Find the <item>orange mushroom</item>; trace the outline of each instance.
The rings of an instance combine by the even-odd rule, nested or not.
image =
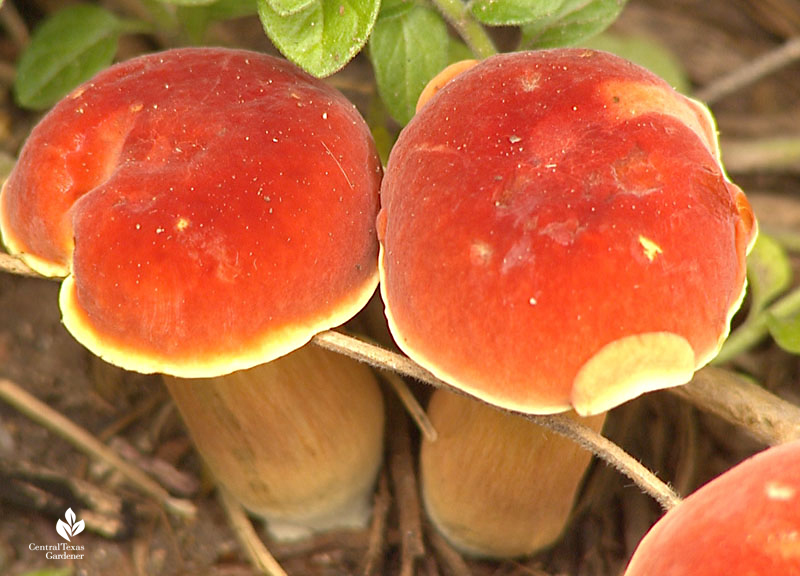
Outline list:
[[[581,48],[502,54],[464,68],[449,68],[424,93],[416,115],[402,132],[390,156],[382,186],[379,219],[381,289],[390,329],[399,347],[438,378],[489,405],[531,414],[550,414],[574,409],[581,416],[598,416],[591,424],[599,430],[604,412],[647,391],[683,384],[718,352],[745,291],[745,257],[757,234],[754,216],[742,191],[728,180],[721,167],[714,123],[705,107],[682,96],[650,72],[610,54]],[[451,542],[468,553],[489,556],[527,555],[551,543],[561,530],[588,460],[544,445],[545,432],[515,416],[494,414],[489,407],[466,409],[458,396],[436,391],[430,416],[437,429],[453,431],[445,443],[423,442],[421,460],[423,495],[430,517]],[[547,498],[541,484],[571,487]],[[515,480],[513,485],[498,476],[503,469]]]
[[[33,130],[0,196],[0,229],[7,248],[44,275],[65,277],[59,297],[64,324],[80,343],[107,361],[130,370],[171,375],[167,383],[199,449],[220,481],[251,509],[269,518],[312,526],[342,517],[337,505],[367,498],[381,459],[383,416],[381,395],[372,374],[362,366],[312,347],[295,353],[319,331],[344,323],[365,304],[377,285],[375,219],[381,168],[370,132],[353,105],[338,92],[284,61],[258,53],[214,48],[188,48],[147,55],[113,66],[67,95]]]
[[[401,349],[435,375],[475,396],[505,408],[544,415],[572,409],[583,415],[602,412],[650,390],[683,384],[718,352],[745,292],[745,256],[754,241],[757,224],[742,190],[727,179],[720,164],[714,123],[707,111],[643,68],[606,53],[581,48],[505,54],[489,58],[457,76],[436,93],[402,132],[389,160],[382,187],[379,220],[381,288],[392,333]]]
[[[796,441],[770,448],[744,461],[697,490],[659,520],[638,545],[624,576],[709,576],[800,575],[800,442]]]

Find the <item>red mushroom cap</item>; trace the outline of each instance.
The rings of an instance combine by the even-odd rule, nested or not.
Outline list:
[[[800,440],[768,449],[736,466],[693,493],[658,521],[639,544],[624,576],[707,576],[800,575]]]
[[[607,53],[578,48],[506,54],[489,58],[451,80],[426,103],[402,133],[391,154],[383,182],[379,220],[381,289],[392,334],[404,352],[442,379],[490,403],[524,412],[549,413],[575,408],[582,415],[602,412],[646,391],[681,384],[718,352],[745,289],[745,257],[757,233],[753,213],[740,189],[728,181],[719,162],[714,123],[704,107],[682,96],[647,70]]]
[[[285,61],[257,53],[236,50],[190,48],[147,55],[113,66],[69,94],[33,130],[0,197],[0,226],[6,246],[44,274],[66,276],[60,298],[65,325],[82,344],[111,363],[142,372],[162,372],[184,377],[220,375],[269,361],[304,344],[318,331],[344,322],[363,306],[377,285],[377,242],[374,228],[381,168],[368,127],[350,102],[332,88]]]

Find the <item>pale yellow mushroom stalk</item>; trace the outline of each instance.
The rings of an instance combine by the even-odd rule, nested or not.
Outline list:
[[[374,376],[368,367],[346,357],[309,345],[270,363],[219,378],[197,379],[163,378],[197,447],[214,476],[251,512],[265,519],[271,535],[278,539],[297,539],[319,532],[339,528],[362,528],[368,522],[373,485],[382,460],[384,416],[382,395]]]
[[[435,442],[423,441],[420,460],[422,497],[428,517],[453,546],[466,554],[479,557],[506,558],[530,555],[554,544],[565,530],[580,485],[592,458],[591,454],[573,442],[518,415],[511,414],[470,397],[439,389],[432,396],[428,409],[429,416],[439,435]],[[605,414],[582,418],[569,414],[599,432],[605,419]]]

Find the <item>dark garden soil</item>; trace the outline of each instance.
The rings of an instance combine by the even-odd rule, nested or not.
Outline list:
[[[198,508],[195,520],[187,521],[164,511],[155,501],[134,490],[107,466],[100,465],[8,404],[0,403],[0,574],[18,576],[45,569],[65,569],[62,574],[89,575],[201,574],[239,576],[256,573],[242,552],[208,478],[159,379],[120,371],[96,361],[61,327],[57,302],[58,282],[0,273],[0,378],[12,381],[154,475],[172,494],[189,499]],[[800,0],[631,0],[613,31],[657,40],[670,50],[685,69],[695,93],[710,96],[721,134],[723,155],[732,178],[749,194],[764,231],[800,233],[800,160],[782,164],[752,145],[764,138],[800,135],[800,62],[787,65],[723,96],[709,92],[715,82],[800,35]],[[412,476],[417,433],[410,425],[410,442],[391,442],[387,460],[399,465],[386,467],[376,495],[377,509],[385,511],[384,521],[363,532],[338,533],[293,545],[266,543],[290,575],[384,574],[530,576],[558,575],[613,576],[621,574],[639,539],[660,516],[660,507],[627,479],[601,463],[592,465],[567,532],[559,545],[530,559],[501,562],[464,560],[449,551],[424,522],[410,532],[399,524],[395,486]],[[658,392],[632,402],[611,412],[604,433],[685,495],[764,446],[742,430],[686,404],[671,393]],[[37,117],[14,107],[10,92],[15,60],[25,36],[8,13],[0,21],[0,171],[10,164]],[[800,366],[797,359],[767,341],[735,361],[774,393],[800,406]],[[83,560],[50,560],[30,546],[57,543],[56,523],[71,505],[88,527],[75,541],[85,548]],[[369,65],[361,56],[329,81],[348,95],[366,115],[373,84]],[[260,50],[270,50],[257,19],[240,19],[214,29],[217,42]],[[8,0],[29,30],[42,16],[67,3],[63,0]],[[156,48],[142,37],[124,40],[121,57]],[[138,0],[109,0],[104,4],[125,10]],[[390,436],[402,427],[395,421],[387,432]],[[423,398],[427,390],[421,386],[414,389]]]

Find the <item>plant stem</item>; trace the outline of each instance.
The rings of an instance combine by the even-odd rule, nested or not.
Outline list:
[[[399,373],[421,381],[436,387],[444,387],[451,388],[447,383],[438,379],[429,372],[406,357],[355,337],[331,330],[327,330],[315,335],[312,341],[317,345],[366,363],[377,368]]]
[[[753,317],[749,318],[734,331],[729,336],[719,353],[711,363],[717,365],[729,361],[741,354],[755,345],[768,334],[768,320],[769,316],[784,317],[795,314],[800,313],[800,289],[795,289],[774,303],[765,310]]]
[[[680,502],[680,497],[668,486],[618,446],[593,431],[582,426],[563,416],[534,416],[522,414],[534,421],[574,440],[626,475],[661,504],[664,508],[669,508]],[[399,373],[419,380],[435,387],[453,388],[406,357],[357,338],[329,330],[318,334],[312,339],[315,344],[366,363],[377,368]],[[771,310],[776,313],[785,313],[789,310],[800,310],[800,289],[771,306]],[[756,334],[755,342],[766,333],[766,320],[762,320],[761,334]]]
[[[30,39],[30,33],[24,20],[16,8],[13,3],[9,2],[0,13],[0,22],[8,34],[17,52],[21,52],[27,45]],[[0,2],[0,7],[3,7],[3,2]]]
[[[496,47],[482,25],[473,18],[465,4],[460,0],[432,0],[432,2],[443,16],[456,30],[461,37],[479,59],[487,58],[497,53]]]

